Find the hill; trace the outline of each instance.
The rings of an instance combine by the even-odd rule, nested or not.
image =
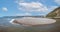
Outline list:
[[[54,17],[52,18],[56,17],[60,17],[60,7],[59,7],[55,9],[51,12],[46,15],[46,17]]]

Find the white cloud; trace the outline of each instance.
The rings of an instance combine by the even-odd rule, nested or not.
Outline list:
[[[15,1],[15,3],[24,2],[26,1],[24,0],[19,0]]]
[[[27,13],[19,13],[21,14],[16,14],[16,16],[31,16],[33,14]]]
[[[49,13],[58,7],[59,6],[49,6],[48,8],[47,15]]]
[[[55,0],[55,1],[59,6],[60,4],[60,0]]]
[[[46,6],[39,2],[29,2],[31,3],[24,2],[20,2],[18,3],[20,7],[19,6],[19,10],[21,10],[31,12],[35,11],[36,12],[44,12],[48,10]]]
[[[21,11],[32,12],[39,12],[37,13],[41,12],[43,13],[38,15],[44,15],[48,13],[52,11],[59,6],[50,6],[48,7],[41,3],[37,1],[38,2],[31,1],[33,2],[26,2],[23,0],[21,0],[17,2],[19,6],[18,7],[19,10]],[[18,14],[21,15],[25,15],[23,14]],[[43,0],[41,1],[45,2]],[[44,13],[45,13],[45,14],[44,14]]]
[[[51,6],[48,8],[52,11],[58,7],[59,6]]]
[[[7,11],[9,10],[5,7],[3,7],[2,9],[3,11]]]
[[[59,6],[51,6],[50,5],[49,10],[53,10]]]

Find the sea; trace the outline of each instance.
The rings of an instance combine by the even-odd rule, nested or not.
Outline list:
[[[58,31],[59,32],[60,30],[60,22],[58,21],[55,23],[46,25],[36,26],[32,26],[28,27],[30,26],[26,27],[28,26],[16,25],[9,22],[13,19],[16,19],[14,18],[1,18],[0,21],[0,31],[3,32],[57,32]]]

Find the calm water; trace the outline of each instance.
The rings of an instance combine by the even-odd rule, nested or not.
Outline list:
[[[25,27],[21,25],[16,25],[12,24],[8,21],[12,20],[9,18],[3,18],[5,19],[0,19],[0,32],[60,32],[60,19],[55,19],[58,21],[56,23],[48,25],[44,25],[31,27]]]

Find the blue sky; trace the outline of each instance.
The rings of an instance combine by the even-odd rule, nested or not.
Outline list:
[[[52,11],[56,8],[60,6],[60,0],[0,0],[0,17],[3,16],[34,16],[45,15]]]

